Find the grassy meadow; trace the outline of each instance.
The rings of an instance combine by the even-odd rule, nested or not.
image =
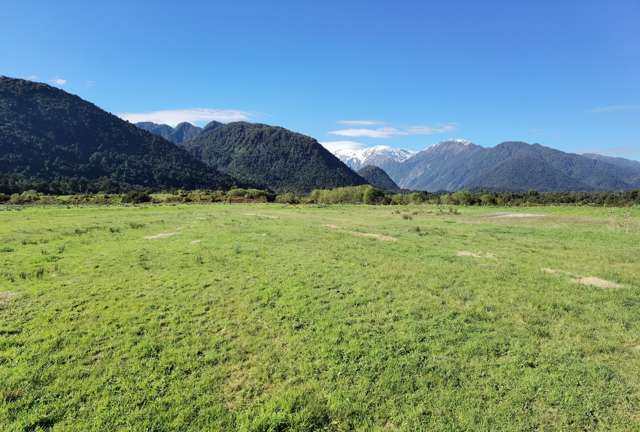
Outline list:
[[[0,431],[197,431],[212,430],[269,431],[436,430],[441,431],[640,430],[640,209],[569,207],[518,208],[407,206],[291,206],[276,204],[216,204],[91,207],[0,207]]]

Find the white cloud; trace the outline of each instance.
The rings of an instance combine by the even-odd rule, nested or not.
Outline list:
[[[621,111],[638,110],[640,109],[640,105],[610,105],[612,106],[607,106],[597,107],[592,109],[591,112],[596,113],[616,112]]]
[[[383,122],[371,120],[341,120],[337,122],[337,123],[345,125],[358,126],[372,126],[379,125],[383,124]]]
[[[453,124],[447,124],[439,126],[413,126],[408,129],[408,133],[411,135],[430,135],[435,134],[455,131],[457,127]]]
[[[333,153],[334,152],[340,150],[359,150],[363,149],[367,147],[365,144],[354,141],[328,141],[326,142],[320,142],[321,145]]]
[[[164,110],[151,112],[135,113],[117,113],[118,116],[133,123],[146,121],[174,126],[182,122],[198,123],[199,122],[209,122],[215,120],[224,123],[249,120],[252,116],[252,114],[244,111],[229,109],[190,108],[192,109]]]
[[[406,135],[408,134],[398,129],[390,127],[383,127],[385,128],[371,129],[364,128],[344,129],[328,132],[333,135],[348,137],[358,137],[381,138],[386,138],[394,136],[402,135]]]
[[[61,86],[65,86],[63,85],[67,84],[67,80],[62,78],[57,78],[59,77],[51,79],[50,78],[49,82],[54,85]]]
[[[444,124],[446,125],[434,126],[429,126],[423,125],[417,126],[413,126],[403,130],[391,127],[386,127],[374,129],[368,128],[361,128],[345,129],[330,131],[329,134],[340,136],[349,137],[387,138],[396,136],[417,135],[430,135],[440,133],[451,132],[456,130],[456,126],[453,124]]]

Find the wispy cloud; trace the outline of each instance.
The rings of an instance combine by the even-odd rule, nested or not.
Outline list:
[[[640,110],[640,104],[636,105],[614,105],[598,107],[592,109],[591,112],[596,113],[605,113],[623,111]]]
[[[419,126],[413,126],[408,129],[408,133],[411,135],[429,135],[441,133],[452,132],[456,130],[455,124],[444,124],[446,125],[434,126],[423,125]]]
[[[333,141],[321,142],[320,144],[330,151],[333,152],[340,150],[360,150],[367,147],[365,144],[358,142],[345,140],[347,141]]]
[[[425,125],[413,126],[406,129],[400,129],[391,127],[375,128],[377,129],[367,128],[342,129],[328,132],[333,135],[348,137],[387,138],[396,136],[419,135],[429,135],[441,133],[451,132],[456,130],[456,124],[444,124],[446,125],[433,126]]]
[[[336,123],[351,126],[371,126],[380,125],[384,124],[384,122],[372,120],[341,120]]]
[[[146,121],[174,126],[182,122],[198,123],[203,122],[218,121],[224,123],[239,121],[246,121],[253,117],[251,113],[239,110],[229,109],[189,108],[191,109],[165,110],[149,112],[135,113],[128,112],[116,114],[120,117],[133,123]]]
[[[366,128],[361,128],[345,129],[330,131],[329,133],[333,135],[341,136],[346,137],[357,137],[380,138],[386,138],[394,136],[403,135],[408,134],[396,128],[388,127],[383,128],[372,129]]]
[[[67,80],[62,78],[56,77],[57,78],[50,79],[49,82],[54,85],[61,86],[63,86],[67,84]]]

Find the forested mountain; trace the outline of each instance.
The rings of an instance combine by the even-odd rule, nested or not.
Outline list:
[[[175,128],[165,124],[159,124],[151,122],[140,122],[135,125],[149,132],[162,137],[169,141],[173,142],[175,144],[180,144],[187,140],[193,139],[201,133],[203,129],[190,123],[186,122],[179,123]]]
[[[370,165],[366,165],[356,172],[373,186],[386,192],[394,193],[400,191],[400,189],[396,183],[392,180],[382,168]]]
[[[53,192],[114,191],[139,186],[155,189],[178,188],[227,188],[236,183],[234,179],[205,165],[191,156],[187,152],[162,138],[151,134],[75,96],[45,84],[0,76],[0,189],[9,190],[35,186]]]
[[[580,155],[567,153],[537,144],[529,144],[522,142],[505,142],[491,148],[485,148],[463,140],[450,140],[434,145],[400,163],[385,166],[385,170],[400,187],[408,189],[435,191],[452,191],[464,189],[485,189],[499,191],[525,191],[529,190],[548,191],[614,191],[640,188],[640,163],[617,158],[612,158],[596,155]]]
[[[328,188],[366,184],[365,180],[349,168],[312,138],[280,127],[242,122],[237,122],[210,128],[194,139],[182,144],[194,156],[200,159],[212,167],[242,180],[265,185],[278,192],[307,192],[315,188]]]

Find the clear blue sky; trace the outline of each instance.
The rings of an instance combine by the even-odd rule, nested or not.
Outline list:
[[[640,159],[640,1],[385,1],[165,1],[52,1],[4,0],[0,12],[0,74],[49,82],[57,79],[58,85],[114,113],[147,113],[170,110],[147,118],[243,118],[282,126],[317,137],[321,141],[354,141],[365,145],[384,144],[418,150],[445,138],[464,138],[488,147],[506,140],[524,140],[576,152],[595,151]]]

